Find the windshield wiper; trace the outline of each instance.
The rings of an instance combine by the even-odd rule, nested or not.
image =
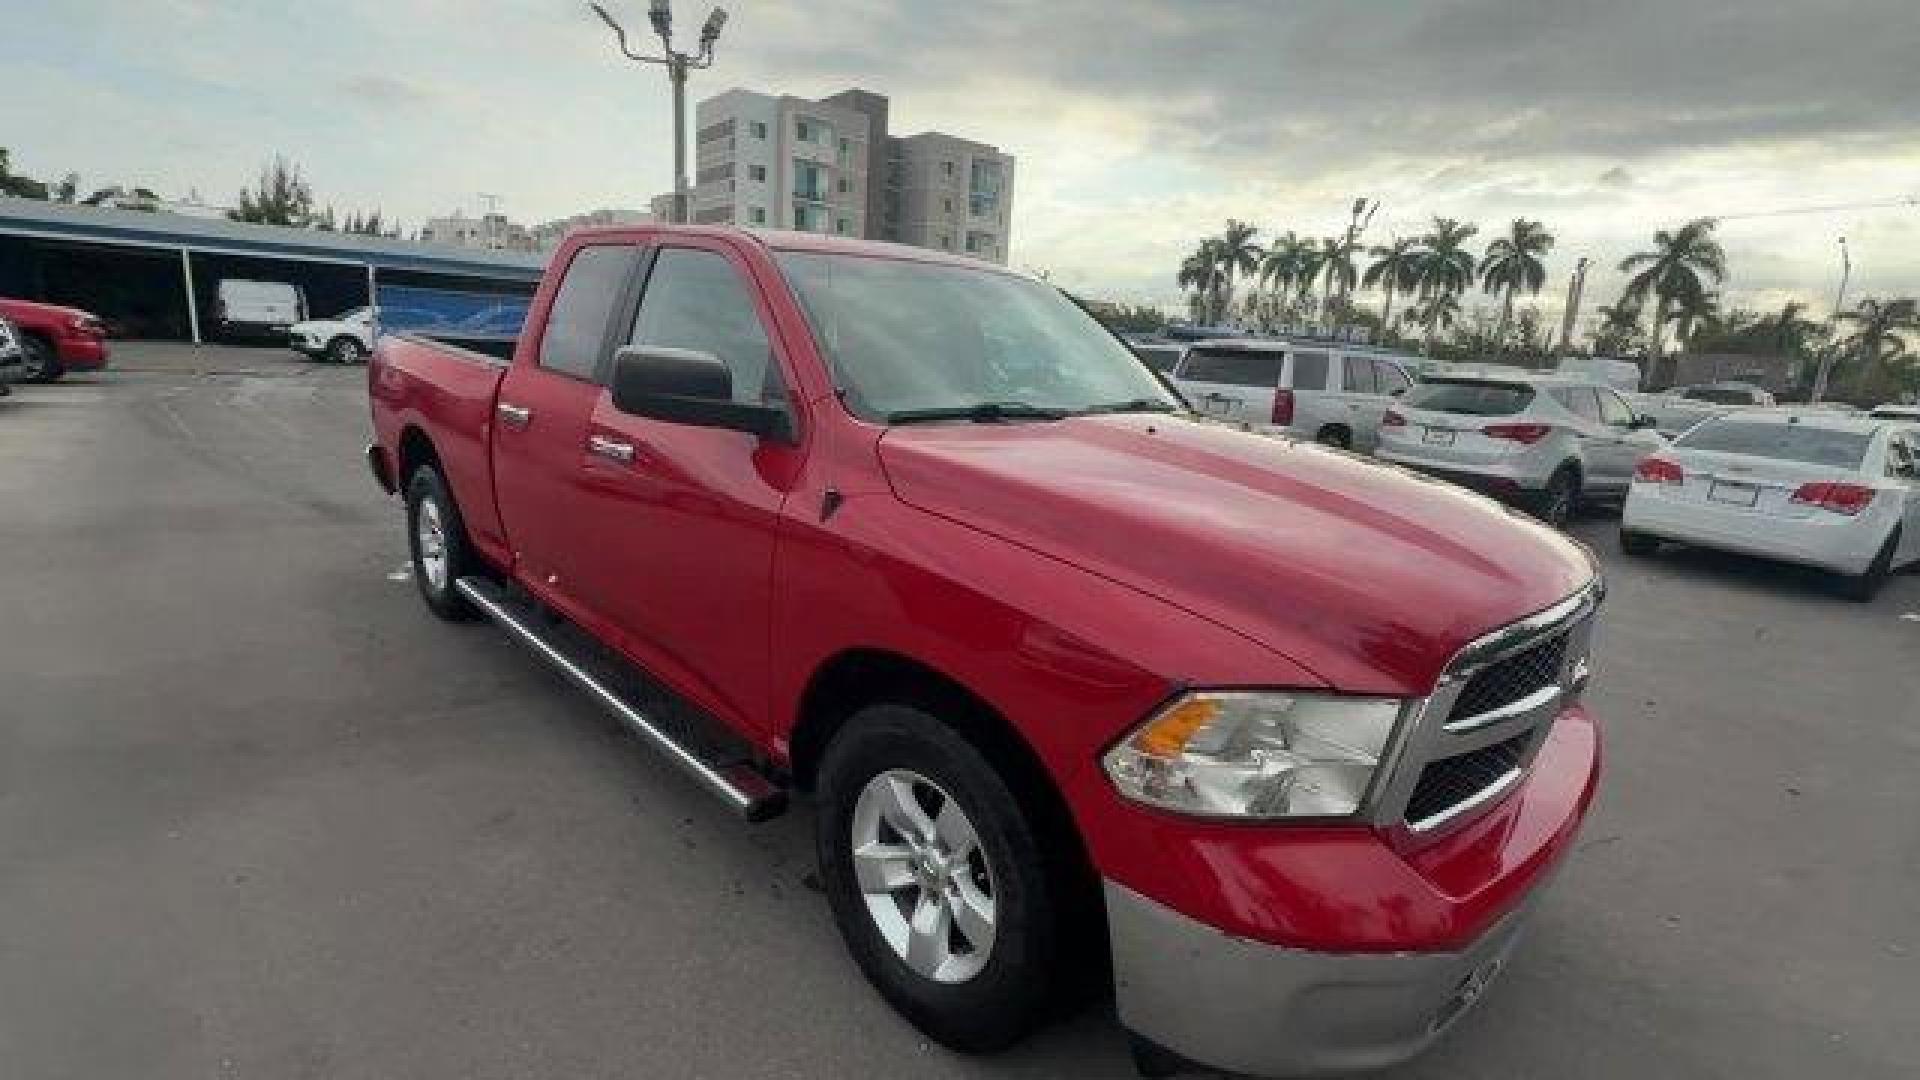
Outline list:
[[[1163,399],[1142,397],[1120,402],[1093,406],[1077,411],[1082,415],[1126,413],[1171,413],[1184,411],[1174,404]]]
[[[967,406],[917,409],[897,411],[887,415],[887,421],[894,425],[953,420],[963,420],[978,423],[1000,422],[1010,420],[1058,420],[1068,415],[1066,410],[1042,407],[1019,401],[989,401]]]

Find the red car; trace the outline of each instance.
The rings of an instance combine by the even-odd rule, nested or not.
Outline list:
[[[0,297],[0,315],[10,320],[21,334],[26,366],[26,379],[37,382],[53,382],[69,371],[92,371],[107,368],[109,358],[105,325],[97,316],[79,309],[10,298]]]
[[[923,250],[809,235],[663,226],[576,233],[561,248],[508,357],[402,336],[384,338],[369,366],[376,480],[404,497],[418,591],[443,618],[490,617],[750,820],[779,812],[790,789],[812,792],[821,878],[849,950],[882,996],[931,1037],[965,1052],[1006,1047],[1096,973],[1114,996],[1144,1072],[1203,1065],[1260,1074],[1373,1069],[1420,1051],[1481,997],[1573,840],[1597,786],[1598,727],[1581,702],[1601,584],[1585,549],[1476,495],[1319,446],[1197,418],[1116,338],[1051,286],[997,267]]]

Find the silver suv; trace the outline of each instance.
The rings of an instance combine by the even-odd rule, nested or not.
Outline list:
[[[1332,446],[1368,451],[1376,445],[1381,421],[1394,396],[1412,385],[1411,377],[1395,358],[1377,351],[1329,342],[1301,342],[1267,339],[1235,339],[1200,342],[1189,348],[1173,371],[1172,381],[1199,413],[1290,431]]]
[[[1583,498],[1623,496],[1642,457],[1666,445],[1649,418],[1636,413],[1618,392],[1587,379],[1509,371],[1453,372],[1430,378],[1409,392],[1384,416],[1379,456],[1518,503],[1552,525],[1563,525]]]

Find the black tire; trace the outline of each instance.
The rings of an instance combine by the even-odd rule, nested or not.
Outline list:
[[[44,384],[56,382],[64,376],[65,370],[54,347],[43,339],[33,335],[23,335],[22,340],[25,381]]]
[[[1891,575],[1891,565],[1901,537],[1901,528],[1896,525],[1865,572],[1857,575],[1842,575],[1837,580],[1838,590],[1843,597],[1858,603],[1867,603],[1875,598]]]
[[[1062,970],[1061,885],[1049,869],[1039,834],[1014,789],[971,742],[921,708],[900,704],[875,704],[860,711],[838,733],[824,755],[817,781],[816,845],[825,889],[835,920],[854,959],[885,1000],[928,1037],[961,1053],[988,1053],[1008,1047],[1039,1023],[1068,974]],[[964,981],[942,982],[914,971],[883,935],[860,887],[853,856],[856,810],[864,789],[882,773],[901,770],[913,772],[950,796],[971,823],[989,874],[996,929],[984,966]],[[910,883],[886,896],[886,901],[904,905]]]
[[[1573,516],[1579,500],[1581,486],[1577,470],[1572,465],[1562,465],[1550,478],[1545,489],[1535,495],[1532,500],[1531,512],[1543,522],[1557,529],[1565,529]]]
[[[363,361],[367,352],[358,340],[348,335],[340,335],[328,342],[325,353],[326,360],[343,365],[352,365]]]
[[[460,577],[480,573],[480,565],[468,542],[458,508],[444,479],[434,465],[422,465],[413,472],[406,489],[406,523],[414,580],[427,606],[440,618],[454,622],[470,621],[478,614],[454,586]],[[437,517],[445,570],[437,574],[430,569],[429,552],[423,552],[422,517],[431,514]]]
[[[1350,450],[1352,446],[1352,438],[1351,433],[1347,428],[1336,425],[1329,425],[1319,430],[1316,434],[1315,438],[1320,444],[1339,449]]]
[[[1635,532],[1622,528],[1619,532],[1619,546],[1625,554],[1638,558],[1649,558],[1658,554],[1661,545],[1658,538],[1642,533]]]

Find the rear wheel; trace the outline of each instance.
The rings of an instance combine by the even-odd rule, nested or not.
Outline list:
[[[23,336],[22,345],[26,380],[37,383],[53,383],[64,375],[65,370],[54,347],[48,342],[36,336]]]
[[[1655,537],[1622,528],[1619,533],[1619,543],[1622,550],[1627,555],[1639,558],[1647,558],[1657,555],[1660,547],[1660,541]]]
[[[1897,525],[1883,545],[1868,568],[1862,574],[1841,576],[1837,583],[1841,595],[1856,602],[1865,603],[1875,598],[1890,576],[1893,558],[1901,537],[1901,529]]]
[[[1039,1021],[1057,987],[1061,936],[1058,914],[1061,904],[1035,829],[1006,780],[974,745],[925,710],[900,703],[867,706],[847,722],[825,753],[818,779],[817,849],[824,883],[836,922],[856,962],[885,999],[923,1033],[954,1050],[971,1053],[998,1051],[1021,1037]]]
[[[433,465],[424,465],[415,470],[407,488],[407,522],[414,580],[426,604],[438,617],[450,621],[468,621],[476,615],[474,609],[455,587],[459,578],[478,572],[479,566],[468,545],[459,511],[443,478]]]
[[[1562,466],[1550,478],[1546,488],[1535,496],[1533,511],[1538,518],[1557,529],[1564,529],[1573,516],[1578,500],[1581,486],[1577,471],[1570,466]]]

